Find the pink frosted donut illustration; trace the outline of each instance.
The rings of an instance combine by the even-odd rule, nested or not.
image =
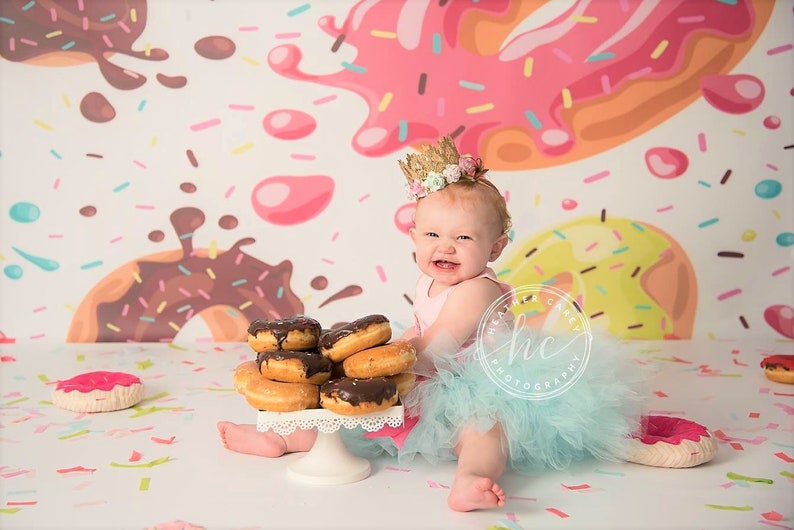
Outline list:
[[[370,112],[352,140],[353,149],[366,156],[383,156],[409,145],[418,145],[450,133],[463,153],[478,153],[495,170],[514,170],[554,166],[602,153],[657,126],[702,96],[700,77],[726,75],[752,47],[770,17],[774,3],[766,0],[629,2],[594,1],[552,2],[529,0],[490,0],[486,2],[423,2],[392,0],[385,2],[361,1],[353,7],[340,25],[332,15],[319,19],[320,28],[332,38],[332,51],[351,45],[356,51],[354,62],[341,62],[342,68],[331,74],[314,74],[301,70],[302,51],[295,43],[277,46],[267,55],[271,68],[287,78],[347,89],[363,97]],[[741,78],[730,86],[754,100],[749,81]],[[727,83],[705,83],[710,97],[719,93]],[[543,23],[529,28],[533,16],[543,7]]]

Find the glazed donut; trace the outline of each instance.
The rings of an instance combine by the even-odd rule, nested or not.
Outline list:
[[[764,370],[765,376],[770,380],[777,382],[789,384],[794,384],[794,355],[788,354],[779,354],[767,357],[761,361],[760,365]]]
[[[109,412],[128,408],[138,403],[143,397],[144,387],[142,382],[138,377],[128,373],[104,371],[96,371],[81,374],[65,380],[59,380],[52,394],[53,403],[60,408],[82,413]]]
[[[675,417],[661,416],[648,416],[642,418],[643,434],[632,437],[629,441],[629,449],[627,461],[649,466],[673,468],[685,468],[697,466],[713,459],[717,451],[717,444],[713,436],[704,426],[692,421]]]
[[[517,241],[516,252],[506,260],[505,269],[510,272],[500,279],[514,285],[550,284],[565,292],[578,303],[588,317],[592,328],[620,338],[650,340],[691,337],[697,305],[697,282],[692,264],[686,252],[673,237],[653,225],[631,219],[609,216],[605,211],[599,216],[584,216],[572,221],[554,226],[523,241]],[[550,306],[527,317],[527,324],[540,329],[549,329],[544,320],[555,315]],[[565,319],[557,319],[557,325],[566,325]],[[525,311],[517,306],[516,311]]]
[[[160,342],[173,340],[184,326],[196,317],[204,321],[215,342],[244,341],[251,321],[268,314],[275,318],[303,313],[304,305],[290,287],[292,264],[287,260],[273,267],[245,253],[241,247],[255,243],[254,238],[243,238],[227,250],[193,248],[193,238],[205,221],[205,214],[197,208],[183,207],[172,212],[169,219],[182,246],[181,250],[171,250],[138,258],[118,268],[98,282],[80,303],[71,322],[66,342]]]
[[[261,377],[257,361],[253,360],[249,360],[241,363],[236,367],[233,376],[233,385],[236,391],[241,394],[244,394],[244,390],[247,383],[254,377]]]
[[[245,387],[244,394],[246,401],[253,407],[259,410],[275,412],[290,412],[318,408],[319,404],[319,386],[308,383],[290,383],[271,380],[261,376],[251,378]]]
[[[343,362],[343,367],[346,377],[365,378],[387,376],[392,376],[412,369],[417,359],[415,347],[409,342],[404,340],[397,340],[380,346],[365,349],[346,358]]]
[[[274,350],[282,350],[297,351],[313,349],[317,347],[321,328],[319,322],[311,318],[305,317],[294,317],[294,318],[275,320],[255,320],[248,326],[248,343],[255,352],[260,352]]]
[[[320,406],[341,415],[353,415],[377,412],[395,405],[398,400],[396,384],[384,377],[363,379],[346,377],[327,382],[320,387]]]
[[[360,318],[338,328],[325,331],[321,336],[319,342],[320,352],[335,362],[340,362],[353,354],[368,348],[384,344],[390,340],[392,333],[390,323],[387,317],[375,314]]]
[[[416,374],[412,372],[403,372],[387,377],[387,379],[395,383],[397,389],[398,397],[406,396],[411,391],[415,388],[417,379]]]
[[[320,385],[328,381],[331,376],[333,364],[328,358],[316,351],[289,351],[271,350],[258,353],[257,361],[261,375],[272,380],[291,383],[308,383]]]

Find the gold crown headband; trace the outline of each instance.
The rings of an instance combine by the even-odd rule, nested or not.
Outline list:
[[[407,182],[407,194],[409,199],[417,200],[433,192],[440,190],[462,178],[474,181],[486,174],[488,169],[484,168],[481,159],[460,155],[451,137],[445,136],[440,139],[436,146],[426,145],[422,147],[422,152],[417,154],[408,154],[405,160],[398,161]]]

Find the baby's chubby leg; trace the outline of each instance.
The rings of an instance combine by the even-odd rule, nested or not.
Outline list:
[[[484,434],[473,428],[465,428],[461,434],[456,450],[458,457],[458,467],[448,500],[449,507],[456,511],[468,511],[491,508],[505,505],[506,494],[496,481],[500,478],[505,469],[507,456],[503,448],[501,427],[497,424]]]
[[[258,431],[255,425],[247,424],[238,424],[226,421],[219,421],[217,427],[224,447],[233,451],[241,453],[267,457],[279,457],[287,453],[309,451],[313,445],[317,435],[316,430],[304,430],[298,429],[286,436],[282,436],[270,430],[263,432]]]

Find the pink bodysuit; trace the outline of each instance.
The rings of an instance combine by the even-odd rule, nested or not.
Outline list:
[[[430,297],[428,293],[432,285],[433,279],[429,276],[422,273],[417,282],[414,304],[413,303],[414,310],[415,330],[417,336],[422,336],[425,330],[429,328],[435,321],[440,313],[448,297],[459,284],[453,285],[434,297]],[[504,295],[512,290],[512,285],[498,280],[494,271],[490,268],[487,268],[475,278],[487,278],[497,283]],[[475,339],[473,334],[461,347],[461,349],[471,345]]]

